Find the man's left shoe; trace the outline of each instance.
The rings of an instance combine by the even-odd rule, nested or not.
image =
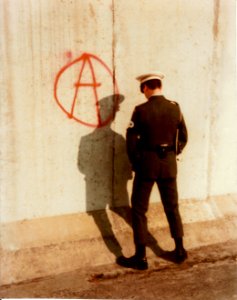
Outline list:
[[[126,268],[131,268],[139,270],[147,270],[148,268],[148,263],[146,258],[138,258],[135,254],[133,257],[127,258],[123,256],[118,257],[116,260],[116,262],[117,264]]]
[[[188,256],[187,251],[183,248],[181,249],[175,249],[175,261],[176,263],[180,263],[184,262],[187,258]]]

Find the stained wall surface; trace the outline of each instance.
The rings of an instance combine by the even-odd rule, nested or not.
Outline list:
[[[0,80],[1,110],[1,209],[1,221],[4,228],[9,228],[18,222],[40,220],[104,209],[111,206],[123,206],[129,204],[133,176],[125,149],[125,134],[134,107],[145,100],[134,77],[148,70],[158,69],[165,73],[164,96],[180,103],[189,131],[189,143],[178,161],[179,171],[178,179],[180,203],[191,200],[197,204],[217,196],[219,203],[228,195],[236,202],[237,186],[237,137],[234,117],[237,113],[235,54],[235,0],[213,0],[192,1],[188,0],[92,0],[60,0],[42,1],[24,0],[0,0],[1,59],[2,73]],[[20,249],[23,245],[8,235],[2,235],[2,249]],[[204,209],[194,216],[194,221],[208,215],[214,218],[214,214]],[[27,230],[25,236],[27,247],[37,244],[36,236],[27,236]],[[160,201],[155,187],[151,197],[152,204]],[[194,212],[191,206],[186,211],[187,221]]]

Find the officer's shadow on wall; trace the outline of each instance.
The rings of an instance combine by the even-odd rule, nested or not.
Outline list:
[[[99,103],[100,116],[102,120],[107,118],[107,116],[113,112],[113,116],[110,122],[106,126],[97,128],[91,133],[81,138],[79,146],[78,161],[78,165],[79,171],[85,175],[86,191],[86,210],[93,218],[100,231],[104,241],[109,250],[117,257],[122,255],[122,249],[113,231],[112,225],[107,213],[108,208],[124,219],[129,226],[131,226],[131,212],[129,204],[129,198],[127,188],[127,184],[128,180],[132,179],[132,172],[126,151],[126,143],[124,137],[112,130],[111,126],[121,103],[124,99],[124,95],[111,95],[100,100]],[[153,236],[149,233],[149,243],[157,255],[161,254],[161,250]],[[114,103],[115,101],[119,102],[114,111]]]

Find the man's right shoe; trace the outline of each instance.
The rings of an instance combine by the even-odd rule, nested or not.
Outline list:
[[[146,258],[138,258],[135,254],[133,257],[127,258],[123,256],[118,257],[116,260],[116,262],[117,264],[126,268],[130,268],[140,270],[147,270],[148,268],[148,263]]]

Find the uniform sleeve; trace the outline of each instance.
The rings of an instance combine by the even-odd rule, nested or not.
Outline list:
[[[137,109],[135,108],[134,112],[133,112],[131,120],[128,129],[127,127],[126,139],[127,153],[130,161],[133,167],[133,170],[135,170],[140,157],[139,144],[140,138],[139,119],[139,113]]]
[[[177,151],[176,149],[177,154],[180,154],[183,150],[187,143],[188,139],[188,134],[187,129],[183,115],[181,113],[180,117],[180,121],[177,132]]]

